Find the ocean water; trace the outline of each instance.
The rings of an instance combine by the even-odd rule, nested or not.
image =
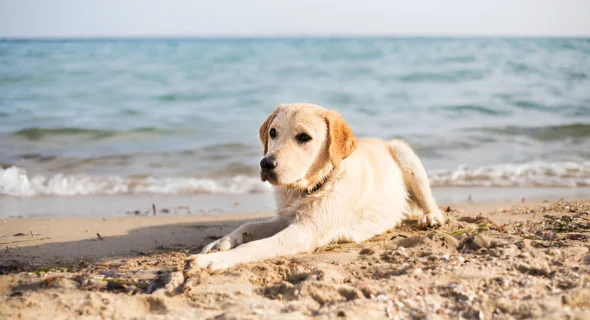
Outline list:
[[[401,39],[234,39],[17,41],[0,39],[0,195],[12,196],[73,195],[141,193],[199,193],[238,194],[270,191],[270,187],[259,180],[258,163],[262,155],[257,129],[278,103],[311,102],[339,111],[359,137],[404,138],[414,147],[424,163],[434,186],[511,187],[590,187],[590,39]]]

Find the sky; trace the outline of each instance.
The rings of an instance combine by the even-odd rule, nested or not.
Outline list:
[[[207,37],[223,36],[244,37],[269,36],[590,36],[590,0],[408,0],[404,1],[390,0],[297,0],[166,0],[0,0],[0,37],[32,38],[53,37],[61,38],[76,37]]]

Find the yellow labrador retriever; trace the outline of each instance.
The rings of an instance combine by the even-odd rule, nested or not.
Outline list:
[[[425,170],[420,160],[410,147],[400,140],[386,141],[374,138],[357,139],[342,117],[337,113],[312,104],[280,104],[261,126],[259,133],[264,149],[264,157],[260,163],[262,180],[273,184],[278,209],[275,217],[267,221],[244,224],[226,236],[204,247],[201,254],[189,256],[189,268],[225,269],[237,264],[312,251],[316,248],[333,242],[344,241],[361,242],[397,226],[404,218],[419,214],[419,226],[424,227],[444,224],[445,219],[433,196]]]

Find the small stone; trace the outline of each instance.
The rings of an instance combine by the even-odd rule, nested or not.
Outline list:
[[[530,253],[526,251],[525,251],[523,252],[522,252],[518,255],[516,256],[519,258],[526,258],[530,257]]]
[[[590,255],[588,255],[584,257],[584,264],[586,265],[590,265]]]
[[[51,286],[55,288],[70,289],[74,289],[78,288],[78,283],[74,280],[66,278],[60,278],[58,279],[57,279],[51,283]]]
[[[170,273],[169,277],[168,282],[165,286],[165,288],[168,293],[172,293],[176,292],[180,289],[182,284],[184,283],[185,279],[182,272],[172,272],[174,273]]]
[[[107,290],[122,290],[126,289],[126,285],[122,283],[118,282],[110,281],[108,281],[106,286]]]
[[[424,257],[431,256],[433,253],[430,251],[421,251],[419,255],[420,257]]]
[[[477,234],[477,235],[465,238],[459,247],[463,249],[467,249],[475,251],[486,248],[490,248],[490,240],[485,236],[481,234]]]
[[[375,251],[373,249],[369,248],[364,248],[360,250],[359,254],[362,255],[371,255],[375,253]]]

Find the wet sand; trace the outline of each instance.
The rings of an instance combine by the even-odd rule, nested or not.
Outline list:
[[[275,204],[272,193],[256,193],[254,194],[180,194],[176,195],[164,194],[149,194],[78,196],[71,197],[51,196],[27,197],[12,197],[0,196],[0,218],[25,218],[76,217],[110,217],[153,216],[152,204],[156,206],[157,216],[191,216],[241,214],[249,214],[255,212],[274,212]],[[496,188],[474,187],[465,188],[453,187],[438,187],[433,189],[434,196],[441,205],[458,205],[480,203],[511,203],[520,202],[524,197],[527,202],[542,201],[546,200],[555,201],[563,198],[571,200],[586,199],[590,197],[590,187],[568,188]]]

